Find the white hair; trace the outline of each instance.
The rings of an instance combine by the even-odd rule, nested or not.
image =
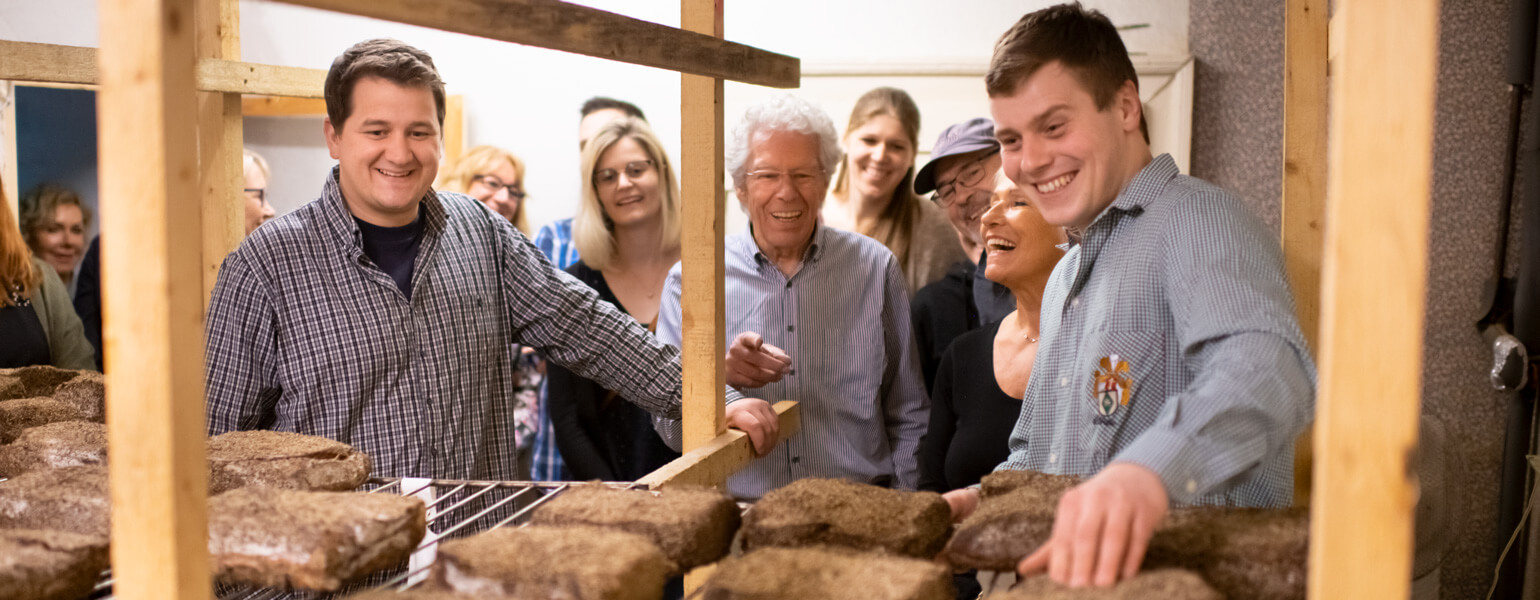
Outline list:
[[[733,130],[732,143],[726,148],[725,165],[732,177],[735,187],[741,187],[752,152],[751,141],[754,134],[763,131],[785,131],[802,133],[815,136],[819,139],[820,153],[819,158],[820,166],[827,172],[831,174],[841,159],[842,151],[833,121],[824,110],[806,100],[790,94],[776,94],[749,107]]]

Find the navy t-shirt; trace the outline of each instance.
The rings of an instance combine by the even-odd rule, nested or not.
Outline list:
[[[421,246],[424,230],[421,208],[419,206],[419,215],[410,224],[399,227],[384,227],[371,224],[354,217],[362,233],[364,253],[383,271],[392,278],[403,295],[410,301],[411,297],[411,280],[415,259]]]

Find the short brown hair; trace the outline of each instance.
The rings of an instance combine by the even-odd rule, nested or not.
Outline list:
[[[442,128],[446,109],[444,85],[431,58],[427,53],[397,40],[382,38],[358,42],[335,59],[325,79],[324,94],[328,117],[334,128],[340,130],[352,111],[351,97],[357,81],[365,77],[380,77],[401,86],[424,87],[431,91],[435,101],[438,123]]]
[[[90,227],[93,220],[93,212],[73,189],[53,184],[41,184],[27,191],[21,199],[19,210],[20,221],[19,226],[27,243],[35,252],[37,248],[37,237],[38,231],[48,226],[55,219],[56,211],[60,206],[71,205],[75,206],[81,211],[82,223],[86,228]]]
[[[1099,110],[1106,110],[1125,81],[1133,81],[1137,90],[1138,78],[1125,46],[1115,26],[1102,12],[1086,9],[1077,2],[1045,8],[1025,15],[1000,38],[996,44],[985,79],[987,93],[991,98],[1013,94],[1019,85],[1047,64],[1057,61],[1077,77],[1091,94]]]

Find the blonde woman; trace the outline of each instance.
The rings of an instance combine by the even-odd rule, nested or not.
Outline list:
[[[921,115],[912,98],[903,90],[879,86],[858,99],[852,111],[843,140],[845,158],[834,172],[833,185],[821,213],[825,224],[868,236],[884,244],[898,259],[911,297],[922,287],[943,277],[950,266],[966,257],[944,211],[913,193],[914,168]]]
[[[566,270],[599,292],[600,298],[653,329],[656,323],[662,289],[669,270],[680,258],[680,205],[678,187],[669,158],[644,120],[626,117],[606,124],[584,146],[581,163],[585,181],[581,203],[573,225],[573,237],[581,259]],[[548,372],[548,405],[561,454],[575,480],[629,481],[637,479],[680,455],[667,447],[652,428],[650,415],[593,382],[552,364]]]
[[[467,194],[487,205],[490,209],[508,219],[519,231],[527,236],[533,235],[524,208],[525,193],[523,183],[525,171],[524,163],[515,155],[500,148],[484,145],[473,148],[445,170],[436,189]]]
[[[74,191],[60,186],[45,184],[35,187],[22,197],[20,211],[20,228],[25,236],[26,243],[36,257],[48,263],[66,285],[70,284],[85,251],[85,232],[90,227],[93,215],[91,210]]]
[[[34,257],[15,220],[9,204],[0,185],[0,338],[7,341],[0,345],[0,369],[36,365],[48,365],[71,369],[91,369],[95,367],[93,349],[84,336],[82,326],[72,307],[65,285],[50,264]]]

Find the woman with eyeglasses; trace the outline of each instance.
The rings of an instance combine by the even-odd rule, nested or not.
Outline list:
[[[0,340],[0,368],[12,368],[35,365],[47,365],[70,369],[91,369],[95,367],[93,349],[86,339],[64,283],[50,264],[34,256],[14,218],[9,203],[0,185]]]
[[[669,269],[680,260],[680,204],[678,186],[668,157],[645,121],[625,117],[606,124],[584,146],[580,165],[587,181],[573,226],[573,238],[581,259],[566,271],[596,290],[600,297],[655,331],[662,288]],[[561,455],[577,480],[633,481],[678,457],[653,430],[649,414],[592,381],[553,364],[548,371],[548,405]]]
[[[869,236],[884,244],[897,257],[911,297],[922,287],[944,276],[949,266],[965,256],[943,210],[917,196],[912,189],[920,119],[919,110],[911,97],[901,89],[880,86],[861,96],[852,110],[843,141],[845,157],[834,173],[832,186],[821,213],[825,224]]]
[[[524,208],[525,195],[523,184],[525,169],[523,162],[510,152],[497,147],[484,145],[473,148],[464,154],[461,158],[444,170],[437,189],[462,193],[472,196],[506,219],[527,236],[533,235]]]
[[[244,208],[244,233],[249,236],[258,226],[276,216],[274,209],[266,197],[266,190],[269,184],[270,172],[267,162],[261,155],[247,148],[243,148],[243,167],[245,203]]]

